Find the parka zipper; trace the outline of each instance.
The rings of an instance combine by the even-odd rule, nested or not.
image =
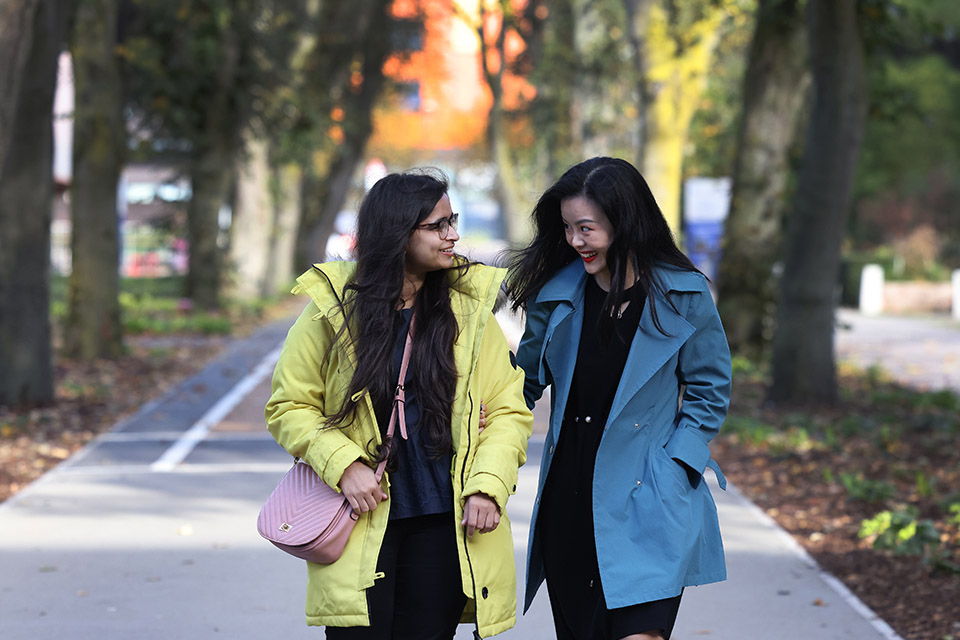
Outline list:
[[[469,552],[468,543],[467,531],[466,527],[461,526],[464,544],[464,551],[467,561],[471,579],[475,604],[475,621],[474,640],[483,640],[479,632],[479,624],[478,617],[479,601],[477,597],[476,581]],[[465,489],[465,468],[471,445],[472,431],[471,433],[473,408],[472,392],[468,391],[468,398],[470,406],[470,410],[468,415],[467,446],[467,454],[463,456],[463,460],[461,466],[461,497]]]

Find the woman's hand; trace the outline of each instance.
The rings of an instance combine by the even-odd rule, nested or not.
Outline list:
[[[480,408],[480,413],[478,423],[478,433],[482,433],[485,428],[486,424],[486,412],[485,405],[481,399]]]
[[[479,493],[470,496],[466,499],[464,510],[464,517],[461,524],[466,527],[468,537],[472,537],[475,531],[482,533],[489,533],[496,529],[500,521],[500,511],[495,501],[487,495]]]
[[[344,470],[339,485],[342,492],[355,513],[360,514],[375,510],[380,501],[384,500],[388,497],[377,480],[375,472],[360,460],[356,460]]]

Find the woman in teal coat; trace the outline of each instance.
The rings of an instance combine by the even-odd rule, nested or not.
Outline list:
[[[669,638],[684,587],[725,580],[725,564],[715,504],[702,475],[708,465],[716,472],[721,488],[726,483],[707,446],[724,421],[729,401],[731,366],[725,335],[705,278],[679,249],[643,177],[628,161],[595,157],[570,169],[541,197],[533,214],[537,233],[531,245],[514,257],[508,280],[515,307],[526,309],[526,329],[516,359],[525,372],[525,399],[531,409],[547,385],[551,386],[551,411],[529,541],[525,609],[546,579],[559,640]]]

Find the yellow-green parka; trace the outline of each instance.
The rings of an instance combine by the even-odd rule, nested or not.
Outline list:
[[[506,511],[507,498],[515,492],[519,466],[525,462],[527,444],[534,420],[523,399],[524,373],[518,368],[492,311],[505,272],[501,269],[472,264],[450,291],[452,309],[460,326],[453,353],[459,375],[452,411],[453,459],[451,469],[455,511],[450,525],[457,535],[463,591],[469,599],[461,621],[473,623],[475,614],[481,636],[495,635],[513,627],[516,621],[516,575],[511,527]],[[346,467],[359,458],[374,466],[367,443],[381,441],[369,392],[357,393],[358,406],[351,425],[325,428],[325,417],[341,407],[354,372],[353,351],[342,339],[330,348],[344,322],[340,304],[345,287],[355,271],[355,262],[331,262],[314,266],[298,278],[294,293],[306,292],[312,299],[289,332],[273,376],[271,397],[265,409],[268,430],[289,453],[307,461],[328,486],[336,488]],[[382,575],[375,570],[391,504],[388,498],[373,511],[361,515],[340,559],[330,565],[308,564],[306,623],[318,626],[369,626],[366,592]],[[480,492],[494,498],[501,511],[500,525],[493,532],[467,537],[461,523],[465,498]],[[486,428],[477,433],[481,399],[486,407]],[[451,282],[458,276],[458,269],[451,269]],[[385,474],[384,487],[389,487],[389,474]]]

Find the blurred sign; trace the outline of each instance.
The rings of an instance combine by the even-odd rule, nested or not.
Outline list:
[[[710,178],[698,177],[688,179],[684,185],[683,234],[685,253],[704,274],[712,280],[716,280],[721,254],[721,247],[724,225],[730,205],[731,178]]]

